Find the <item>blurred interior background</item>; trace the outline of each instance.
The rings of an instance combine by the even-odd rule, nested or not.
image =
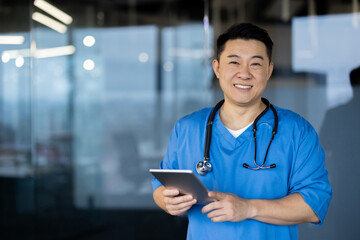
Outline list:
[[[152,199],[151,177],[147,169],[157,168],[165,153],[169,135],[175,121],[180,117],[199,109],[212,106],[223,97],[211,68],[211,62],[214,56],[214,41],[220,33],[236,22],[252,22],[268,30],[275,43],[273,58],[275,70],[264,96],[276,105],[294,110],[306,118],[317,130],[326,153],[330,180],[335,192],[324,225],[320,227],[309,224],[300,225],[300,239],[360,239],[359,223],[360,209],[359,169],[360,117],[359,81],[360,51],[360,9],[358,0],[92,0],[0,0],[0,239],[186,239],[187,217],[171,217],[158,209]]]

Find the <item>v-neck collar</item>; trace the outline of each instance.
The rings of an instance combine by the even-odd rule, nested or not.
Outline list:
[[[220,110],[218,110],[215,116],[213,123],[213,127],[216,127],[219,132],[223,137],[223,138],[235,147],[237,147],[243,143],[243,142],[253,138],[253,124],[252,124],[240,135],[236,138],[227,130],[225,126],[222,122],[219,115]],[[274,115],[271,109],[269,109],[259,120],[257,124],[258,130],[263,123],[268,124],[272,126],[273,128],[274,124]]]

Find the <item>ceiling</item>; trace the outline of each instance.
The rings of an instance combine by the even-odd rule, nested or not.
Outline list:
[[[72,16],[74,20],[73,25],[77,27],[104,27],[138,25],[152,25],[165,26],[182,24],[187,22],[202,21],[205,13],[205,4],[208,8],[210,23],[216,21],[226,25],[227,23],[237,21],[247,21],[273,23],[289,24],[292,16],[303,16],[308,14],[309,8],[308,1],[302,0],[267,0],[269,1],[258,0],[149,0],[48,0],[48,2],[59,8]],[[42,11],[34,7],[32,0],[0,0],[0,32],[10,32],[29,31],[32,25],[31,17],[32,11]],[[343,11],[351,11],[352,0],[313,0],[317,14],[327,14],[335,9],[343,9]],[[284,18],[282,3],[288,1],[288,18]]]

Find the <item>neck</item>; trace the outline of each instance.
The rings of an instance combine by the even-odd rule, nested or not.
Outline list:
[[[254,104],[249,106],[241,106],[233,104],[228,101],[225,100],[224,104],[223,105],[220,110],[219,115],[221,119],[221,120],[225,126],[233,130],[237,130],[243,128],[247,126],[254,121],[259,114],[266,108],[266,106],[261,100]]]

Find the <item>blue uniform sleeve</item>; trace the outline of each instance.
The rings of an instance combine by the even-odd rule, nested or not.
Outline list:
[[[293,165],[293,171],[290,180],[289,193],[300,193],[304,199],[306,203],[310,206],[320,219],[319,226],[323,223],[327,211],[332,195],[332,190],[328,178],[328,174],[325,163],[325,154],[319,142],[319,139],[317,134],[313,128],[308,126],[307,133],[303,135],[302,140],[300,140],[299,144]]]
[[[177,152],[177,139],[176,124],[175,126],[171,132],[168,143],[166,155],[160,164],[160,169],[178,169]],[[159,187],[163,185],[154,177],[152,181],[153,192],[154,191]]]

